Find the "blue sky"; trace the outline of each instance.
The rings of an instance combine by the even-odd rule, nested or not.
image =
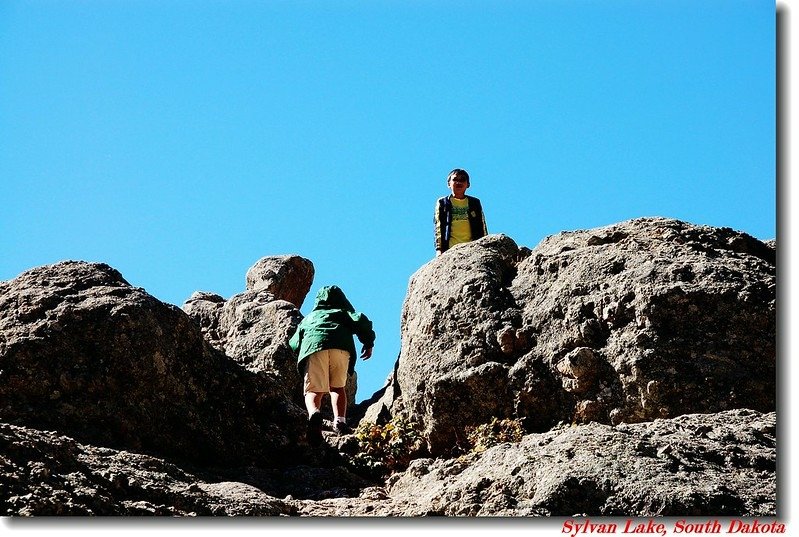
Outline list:
[[[699,224],[732,227],[765,240],[776,237],[775,94],[775,4],[764,0],[409,1],[53,1],[5,1],[0,4],[0,169],[4,199],[0,219],[0,280],[9,279],[30,268],[67,259],[105,262],[164,302],[180,305],[197,289],[229,297],[244,290],[246,270],[264,255],[298,254],[313,260],[317,273],[311,293],[324,284],[341,285],[355,306],[373,319],[378,336],[373,360],[359,363],[359,401],[379,388],[392,368],[400,347],[400,312],[410,276],[433,257],[432,215],[435,198],[447,194],[446,175],[454,167],[466,168],[473,178],[469,193],[482,199],[490,233],[503,233],[531,249],[546,236],[565,230],[592,228],[642,216],[668,216]]]

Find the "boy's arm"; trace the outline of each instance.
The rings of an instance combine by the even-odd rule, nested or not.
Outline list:
[[[363,346],[362,350],[360,355],[363,360],[367,360],[372,356],[373,348],[374,347],[369,347]]]
[[[437,255],[441,255],[442,251],[441,222],[441,210],[440,206],[441,204],[439,200],[437,200],[434,210],[434,217],[433,221],[434,225],[434,245]]]
[[[301,338],[301,328],[298,326],[294,333],[291,337],[289,341],[289,345],[292,350],[295,354],[299,354]]]
[[[371,357],[372,351],[376,337],[372,323],[364,313],[356,313],[351,316],[354,322],[354,332],[355,334],[363,345],[363,349],[360,356],[364,359]]]

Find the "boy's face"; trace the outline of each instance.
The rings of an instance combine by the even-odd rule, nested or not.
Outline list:
[[[466,190],[469,186],[469,182],[463,177],[456,176],[448,180],[448,185],[451,191],[453,196],[458,199],[463,199],[465,195]]]

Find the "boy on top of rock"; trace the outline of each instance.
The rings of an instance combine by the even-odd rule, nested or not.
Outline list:
[[[456,168],[449,173],[447,180],[447,184],[452,193],[437,200],[434,215],[434,230],[436,255],[439,255],[454,245],[471,241],[487,235],[487,229],[485,219],[480,200],[472,196],[468,196],[464,193],[470,185],[469,175],[465,170]]]
[[[353,336],[357,336],[363,345],[361,357],[365,360],[371,357],[376,336],[372,328],[372,323],[365,314],[356,311],[338,286],[325,286],[318,291],[312,311],[301,321],[288,344],[298,357],[298,366],[304,377],[304,399],[309,416],[308,427],[308,440],[311,445],[319,445],[322,440],[322,417],[320,409],[324,393],[330,393],[334,417],[333,431],[343,435],[351,431],[346,422],[347,399],[345,388],[348,375],[354,372],[356,357]]]

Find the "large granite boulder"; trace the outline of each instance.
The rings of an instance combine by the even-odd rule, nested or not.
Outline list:
[[[520,253],[519,248],[509,237],[493,234],[478,241],[453,248],[420,269],[411,277],[401,316],[401,350],[395,370],[397,389],[393,390],[394,395],[402,394],[391,411],[407,413],[423,423],[432,452],[438,454],[462,441],[461,435],[465,426],[488,422],[492,416],[504,417],[513,414],[513,396],[509,390],[509,369],[511,362],[501,348],[497,335],[507,328],[521,325],[520,312],[509,289]]]
[[[645,218],[598,229],[563,233],[547,238],[532,251],[517,246],[509,237],[494,235],[456,247],[423,266],[411,278],[401,318],[402,349],[398,360],[391,414],[408,413],[421,421],[431,454],[440,455],[464,449],[464,427],[488,422],[493,418],[521,418],[529,431],[545,431],[560,422],[635,422],[695,412],[717,412],[733,408],[750,408],[765,412],[775,410],[776,292],[775,249],[743,233],[660,218]]]
[[[14,424],[56,430],[85,442],[212,464],[239,464],[246,461],[281,465],[293,459],[304,433],[303,409],[286,397],[282,379],[275,373],[249,371],[206,343],[192,320],[180,309],[157,300],[142,289],[130,286],[118,271],[104,264],[69,261],[29,270],[12,280],[0,283],[0,420]]]
[[[311,261],[296,255],[283,255],[281,256],[268,256],[260,259],[246,272],[246,289],[256,291],[264,290],[268,292],[278,300],[284,300],[294,305],[297,309],[301,308],[313,282],[315,270]]]

